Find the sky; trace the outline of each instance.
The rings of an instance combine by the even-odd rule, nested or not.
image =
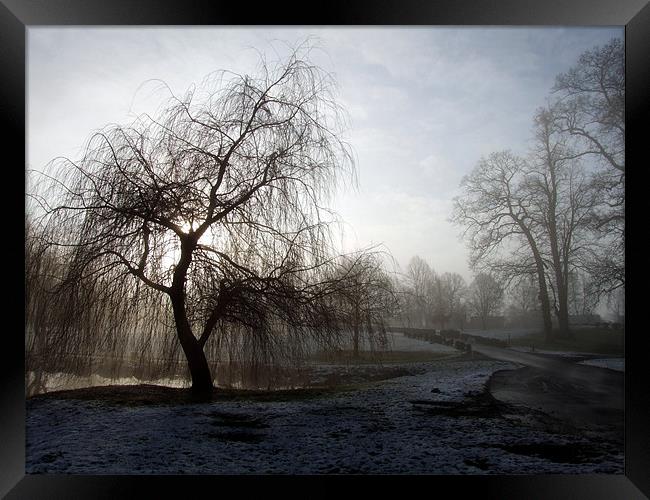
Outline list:
[[[154,109],[160,101],[153,79],[163,80],[177,96],[212,72],[221,69],[252,74],[262,52],[272,59],[288,54],[289,47],[310,39],[315,48],[311,60],[333,75],[338,83],[339,99],[351,118],[345,138],[352,146],[356,160],[357,184],[339,192],[331,204],[344,222],[343,252],[380,244],[390,252],[403,271],[414,254],[424,258],[438,272],[458,272],[470,283],[472,275],[467,262],[468,253],[460,235],[462,229],[449,223],[453,197],[459,194],[459,184],[483,156],[506,148],[523,154],[532,134],[532,119],[535,109],[545,104],[556,75],[569,69],[584,51],[623,35],[623,27],[588,27],[566,28],[514,27],[341,28],[195,27],[168,28],[148,27],[28,27],[27,165],[31,169],[41,169],[56,156],[79,157],[83,143],[92,132],[110,123],[130,123],[137,114]]]

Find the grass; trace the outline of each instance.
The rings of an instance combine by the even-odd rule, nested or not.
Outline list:
[[[511,346],[530,347],[543,350],[556,351],[588,352],[592,353],[622,356],[624,352],[624,331],[620,330],[615,330],[593,327],[574,327],[572,330],[573,334],[573,338],[567,339],[561,339],[557,338],[553,339],[549,342],[545,341],[543,333],[535,333],[524,336],[512,338],[510,342]]]

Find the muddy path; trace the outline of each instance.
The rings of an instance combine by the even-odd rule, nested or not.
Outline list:
[[[526,408],[536,413],[540,425],[557,428],[558,430],[580,432],[586,435],[599,436],[603,439],[622,444],[624,437],[624,399],[623,374],[600,368],[593,369],[608,373],[594,373],[594,380],[573,377],[533,367],[525,367],[513,370],[504,370],[494,373],[486,385],[490,394],[506,408],[522,410]]]

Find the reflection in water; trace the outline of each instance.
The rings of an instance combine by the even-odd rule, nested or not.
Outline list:
[[[148,384],[179,388],[189,388],[191,384],[190,377],[179,374],[175,377],[145,377],[119,370],[113,373],[105,373],[75,374],[59,372],[29,371],[26,378],[27,396],[31,396],[55,391],[79,389],[88,387],[112,385],[133,385]],[[288,367],[257,365],[247,365],[233,362],[231,363],[218,363],[215,371],[215,387],[248,390],[281,390],[301,388],[306,386],[308,382],[308,367]]]
[[[84,376],[59,372],[55,373],[36,373],[32,371],[27,373],[27,396],[31,396],[55,391],[79,389],[88,387],[114,385],[128,385],[151,384],[160,385],[170,387],[184,388],[190,386],[190,382],[186,380],[169,378],[152,380],[145,380],[134,377],[107,377],[97,374],[93,374]]]

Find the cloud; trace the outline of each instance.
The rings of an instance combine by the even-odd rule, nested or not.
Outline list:
[[[465,248],[458,238],[458,230],[447,221],[451,210],[451,200],[436,199],[426,196],[416,196],[402,191],[385,189],[376,192],[362,199],[352,196],[341,201],[339,205],[341,215],[348,223],[344,246],[345,252],[373,244],[383,244],[394,256],[403,268],[413,255],[417,254],[426,259],[437,269],[458,272],[468,278],[465,258]]]
[[[542,104],[556,75],[569,67],[583,51],[623,33],[622,28],[384,28],[232,28],[216,27],[148,28],[30,27],[28,34],[28,162],[37,169],[58,154],[74,156],[90,131],[111,122],[129,122],[129,113],[151,109],[158,101],[149,97],[150,87],[135,95],[143,81],[159,77],[179,94],[214,70],[225,69],[248,74],[255,72],[259,49],[272,59],[288,54],[291,45],[313,35],[318,48],[311,52],[315,62],[334,75],[339,86],[341,103],[349,113],[352,122],[347,137],[357,154],[359,189],[338,195],[335,207],[347,221],[346,245],[361,247],[384,241],[403,267],[415,253],[427,259],[437,270],[458,272],[469,279],[465,247],[458,239],[459,230],[446,221],[461,177],[472,169],[481,156],[500,149],[524,150],[534,109]]]

